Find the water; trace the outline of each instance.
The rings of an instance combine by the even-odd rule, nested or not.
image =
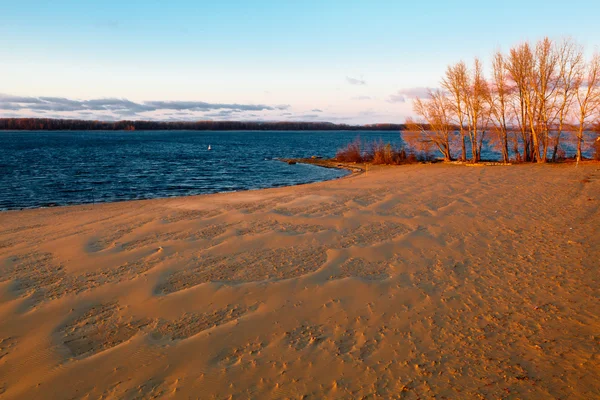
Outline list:
[[[346,171],[299,164],[290,165],[273,159],[319,156],[330,157],[358,135],[367,142],[378,138],[397,144],[401,143],[399,132],[304,131],[300,132],[248,131],[221,132],[193,131],[100,132],[95,131],[43,132],[0,132],[0,210],[13,209],[201,194],[274,187],[334,179],[347,175]],[[210,144],[213,150],[206,150]]]
[[[344,147],[358,136],[366,143],[379,140],[397,145],[403,143],[399,132],[385,131],[151,131],[141,132],[103,131],[20,132],[0,132],[0,210],[190,195],[274,187],[334,179],[347,175],[346,171],[299,164],[292,166],[274,159],[279,158],[297,158],[314,156],[333,157],[338,149]],[[495,160],[500,159],[500,153],[488,145],[484,145],[482,159]],[[573,154],[575,150],[571,144],[566,153]]]

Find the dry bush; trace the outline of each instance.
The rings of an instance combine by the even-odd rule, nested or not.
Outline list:
[[[348,144],[345,148],[339,149],[335,157],[336,161],[345,162],[354,162],[359,163],[364,161],[363,155],[361,150],[362,146],[361,140],[358,136],[354,141]]]
[[[390,143],[385,144],[381,141],[376,141],[371,144],[371,150],[369,154],[370,161],[374,164],[384,164],[386,165],[401,164],[406,162],[406,153],[403,147],[397,148],[393,147]]]
[[[390,143],[384,143],[382,140],[374,141],[367,146],[362,143],[358,137],[344,148],[339,150],[336,155],[336,161],[347,162],[368,162],[379,165],[397,165],[417,162],[421,159],[428,158],[413,152],[407,152],[404,146],[395,147]]]

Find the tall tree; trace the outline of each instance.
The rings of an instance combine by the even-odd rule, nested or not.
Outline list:
[[[510,78],[513,82],[517,90],[514,99],[513,108],[516,121],[519,127],[523,149],[522,161],[531,161],[533,156],[532,136],[530,126],[531,121],[535,121],[534,109],[533,104],[535,99],[532,98],[531,77],[533,74],[533,69],[534,59],[532,50],[528,43],[523,43],[512,48],[509,53],[508,61],[506,65]]]
[[[445,161],[452,161],[450,142],[451,136],[453,129],[451,122],[451,105],[449,101],[442,90],[428,90],[428,98],[423,100],[418,98],[415,99],[413,105],[414,110],[421,120],[421,122],[416,122],[409,118],[407,119],[406,123],[408,130],[419,135],[419,140],[433,144],[442,155]]]
[[[584,67],[584,62],[583,51],[580,45],[568,38],[563,40],[557,49],[558,55],[558,86],[555,113],[553,120],[556,127],[554,135],[550,137],[552,148],[552,161],[556,161],[558,151],[562,134],[569,114],[572,108],[574,97],[576,93],[576,84],[581,74]]]
[[[536,44],[535,59],[534,67],[530,76],[531,84],[536,97],[537,112],[538,120],[531,123],[533,140],[535,148],[534,153],[538,162],[546,162],[549,143],[550,120],[555,106],[556,96],[559,80],[557,77],[557,71],[559,63],[559,57],[554,44],[547,36]],[[535,129],[535,122],[537,122],[537,129]]]
[[[483,75],[483,69],[480,60],[476,58],[474,64],[474,69],[472,70],[468,88],[466,95],[466,111],[469,129],[468,133],[471,146],[472,158],[472,162],[478,162],[481,158],[481,147],[489,119],[489,86]]]
[[[455,118],[455,123],[459,129],[461,144],[461,161],[466,161],[466,144],[467,130],[465,129],[466,115],[466,99],[468,88],[468,71],[465,63],[462,61],[447,68],[445,75],[441,82],[442,86],[450,95],[451,100],[449,104],[453,115]]]
[[[508,140],[510,119],[510,111],[509,106],[511,90],[508,79],[508,74],[504,57],[501,52],[497,52],[493,57],[492,66],[492,86],[489,92],[490,114],[501,149],[502,159],[505,163],[509,162]]]
[[[576,80],[575,99],[576,99],[575,114],[577,122],[577,129],[576,133],[577,141],[577,152],[576,157],[578,163],[582,158],[582,147],[584,140],[584,134],[586,130],[591,128],[591,124],[600,106],[600,54],[596,53],[587,64],[585,69]]]

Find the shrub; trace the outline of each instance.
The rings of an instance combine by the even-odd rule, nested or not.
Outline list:
[[[409,152],[406,159],[407,161],[407,163],[415,163],[419,162],[419,161],[416,155],[413,151],[409,151]]]
[[[352,143],[348,144],[345,148],[338,150],[335,159],[341,162],[371,162],[372,164],[387,165],[396,165],[414,163],[421,161],[428,161],[433,159],[432,153],[422,152],[407,151],[403,146],[395,147],[390,143],[385,143],[380,140],[372,142],[366,151],[361,151],[365,147],[358,137]]]
[[[363,157],[361,149],[361,143],[360,138],[357,137],[354,141],[349,144],[345,148],[338,150],[335,159],[342,162],[354,162],[358,163],[363,162],[364,158]]]
[[[377,164],[394,165],[403,164],[409,162],[407,157],[407,153],[404,147],[395,148],[389,143],[385,144],[381,141],[375,141],[371,146],[371,150],[370,157],[372,164]]]
[[[392,164],[396,163],[395,157],[391,144],[385,144],[381,141],[372,143],[372,164]]]

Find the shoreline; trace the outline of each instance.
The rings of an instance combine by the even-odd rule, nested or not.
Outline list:
[[[287,185],[220,192],[195,194],[163,197],[152,197],[141,199],[128,199],[112,201],[98,202],[86,202],[51,206],[29,207],[0,210],[0,217],[2,214],[26,211],[53,209],[63,209],[69,207],[99,206],[106,204],[114,204],[136,202],[147,202],[160,200],[179,199],[240,193],[279,189],[300,186],[311,185],[347,179],[358,176],[374,169],[385,168],[397,168],[406,167],[412,165],[426,165],[441,164],[451,166],[482,167],[499,166],[511,166],[513,167],[529,165],[534,166],[563,167],[576,165],[575,160],[566,160],[562,162],[554,163],[504,163],[492,161],[482,161],[475,164],[468,162],[455,161],[447,162],[440,161],[434,162],[420,162],[412,164],[390,165],[374,165],[370,163],[360,163],[338,162],[333,159],[313,158],[277,158],[272,160],[290,164],[290,162],[316,166],[324,168],[339,169],[350,171],[347,175],[335,178],[310,182]],[[595,165],[600,166],[600,161],[587,159],[579,163],[581,166],[588,165]]]
[[[295,164],[297,163],[311,165],[332,169],[340,169],[347,170],[351,172],[351,174],[337,179],[340,179],[362,173],[366,171],[366,163],[353,163],[343,162],[337,161],[333,159],[327,159],[319,157],[311,158],[279,158],[276,160],[286,163],[291,164]]]
[[[46,206],[39,206],[5,209],[0,209],[0,216],[4,213],[30,210],[45,209],[50,209],[81,206],[92,206],[96,205],[129,202],[139,202],[166,199],[171,199],[191,197],[205,196],[252,191],[256,191],[290,187],[314,184],[348,178],[359,174],[365,170],[357,167],[338,165],[336,166],[334,162],[327,162],[331,160],[322,160],[324,163],[310,162],[315,160],[307,159],[273,159],[273,161],[279,161],[286,162],[294,160],[298,163],[326,168],[339,169],[350,171],[350,173],[346,175],[329,179],[286,185],[245,189],[219,192],[194,194],[159,197],[152,197],[140,199],[128,199],[77,203]]]

